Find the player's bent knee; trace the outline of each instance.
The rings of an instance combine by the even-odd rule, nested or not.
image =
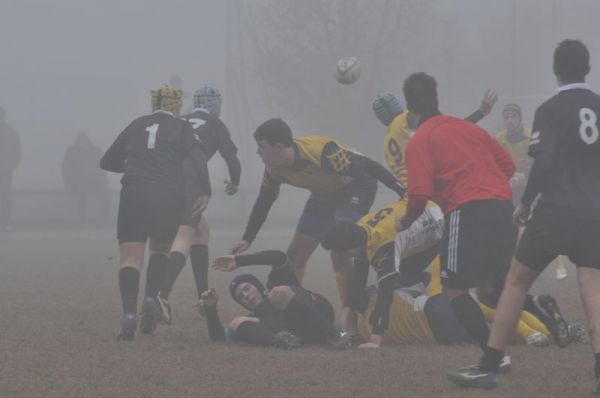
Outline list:
[[[277,286],[272,289],[268,294],[268,298],[276,309],[281,310],[285,309],[296,294],[289,286]]]

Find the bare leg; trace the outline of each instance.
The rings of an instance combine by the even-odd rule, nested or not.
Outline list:
[[[295,269],[295,273],[300,283],[302,283],[306,266],[308,260],[315,250],[319,243],[319,241],[310,236],[297,231],[293,237],[287,250],[287,254]]]
[[[526,294],[535,280],[539,276],[539,272],[529,268],[524,265],[515,258],[513,258],[510,271],[507,276],[503,291],[497,307],[488,343],[488,346],[497,350],[503,351],[513,335],[522,311]]]
[[[594,354],[600,353],[600,270],[586,267],[578,267],[577,271],[579,288],[588,326],[590,340]]]

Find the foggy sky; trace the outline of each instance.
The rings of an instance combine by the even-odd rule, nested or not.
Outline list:
[[[23,160],[14,177],[14,188],[35,189],[62,188],[60,165],[65,150],[80,130],[88,133],[94,142],[104,150],[131,120],[149,111],[149,90],[167,82],[171,74],[182,76],[185,91],[192,93],[201,83],[210,82],[226,93],[226,0],[220,0],[121,0],[21,0],[17,1],[1,0],[0,5],[0,48],[2,52],[0,80],[0,105],[6,109],[8,120],[20,133],[23,146]],[[600,87],[599,59],[600,49],[600,0],[433,0],[422,3],[432,7],[420,29],[405,32],[398,39],[398,57],[402,57],[402,45],[405,40],[422,44],[422,55],[406,59],[406,66],[395,81],[389,81],[389,90],[401,95],[401,83],[408,73],[423,69],[438,78],[443,111],[464,116],[477,104],[485,88],[491,87],[499,90],[501,101],[483,125],[492,131],[499,126],[499,115],[502,104],[518,98],[526,111],[525,123],[531,123],[533,109],[552,94],[556,86],[551,69],[551,56],[557,42],[567,37],[583,39],[591,53],[592,71],[588,80],[596,90]],[[241,135],[247,136],[255,126],[242,126],[235,116],[241,112],[224,96],[224,119],[232,127],[233,138],[239,142]],[[254,158],[254,148],[245,137],[241,160]],[[254,103],[254,123],[271,114]],[[364,150],[367,154],[380,151],[376,149]],[[368,68],[369,60],[363,60],[364,68]]]

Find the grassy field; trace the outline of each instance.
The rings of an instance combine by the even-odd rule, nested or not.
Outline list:
[[[214,344],[209,340],[204,321],[197,313],[192,274],[189,266],[184,270],[171,296],[174,319],[173,326],[160,326],[154,336],[138,336],[133,343],[116,342],[115,337],[119,327],[120,305],[117,284],[117,245],[112,231],[20,231],[0,236],[0,397],[312,397],[377,397],[571,397],[588,396],[591,388],[593,359],[588,344],[577,344],[561,350],[555,347],[537,348],[515,345],[509,350],[513,360],[513,372],[503,378],[499,388],[490,392],[463,390],[446,381],[445,371],[478,360],[479,350],[474,346],[386,346],[375,352],[365,352],[354,349],[342,352],[316,347],[308,347],[289,352],[234,344]],[[570,275],[565,281],[555,282],[552,269],[535,285],[535,291],[550,292],[557,297],[564,315],[571,321],[584,321],[575,284],[574,269],[569,267]],[[306,279],[306,287],[326,296],[337,305],[337,293],[328,257],[320,248],[310,263]],[[211,284],[220,294],[220,312],[223,322],[245,312],[229,298],[226,288],[230,275],[210,271]],[[285,248],[291,235],[291,230],[265,230],[252,249]],[[240,235],[241,231],[228,230],[213,232],[210,256],[223,253]],[[266,275],[266,269],[257,269],[257,274]]]

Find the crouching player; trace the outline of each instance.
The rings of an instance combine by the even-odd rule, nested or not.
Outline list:
[[[463,326],[457,327],[458,320],[455,316],[446,297],[442,295],[424,296],[424,290],[414,290],[423,280],[424,271],[439,252],[438,244],[443,228],[442,214],[437,207],[432,206],[406,231],[397,234],[395,225],[396,217],[404,211],[405,203],[397,202],[378,211],[368,214],[355,223],[343,221],[335,222],[326,233],[321,245],[327,250],[337,250],[354,256],[354,274],[347,302],[351,309],[363,314],[362,335],[368,330],[369,341],[360,348],[378,348],[383,340],[400,343],[417,342],[459,343],[467,341]],[[530,312],[523,311],[516,333],[526,342],[533,345],[546,345],[554,323],[546,308],[549,303],[556,307],[556,301],[549,295],[541,295],[531,298],[535,305]],[[377,295],[365,296],[364,292],[370,264],[376,272],[379,286]],[[570,333],[574,341],[581,340],[581,328],[572,324]],[[493,320],[494,310],[483,304],[479,304],[488,321]],[[433,279],[439,279],[439,274],[434,272]],[[364,321],[368,319],[368,326]]]
[[[223,327],[219,319],[216,306],[218,298],[213,289],[203,292],[202,297],[210,337],[214,341],[228,341],[232,339],[260,346],[273,346],[283,348],[294,348],[302,344],[330,344],[337,348],[343,349],[349,346],[350,342],[349,336],[339,332],[334,325],[334,310],[330,303],[322,296],[301,287],[295,275],[293,267],[286,254],[280,251],[263,251],[246,255],[229,255],[217,257],[212,264],[213,269],[229,272],[242,266],[257,265],[271,265],[272,269],[268,276],[266,287],[252,274],[242,273],[235,276],[229,284],[229,290],[234,300],[251,313],[247,316],[240,316],[233,319],[228,327]]]

